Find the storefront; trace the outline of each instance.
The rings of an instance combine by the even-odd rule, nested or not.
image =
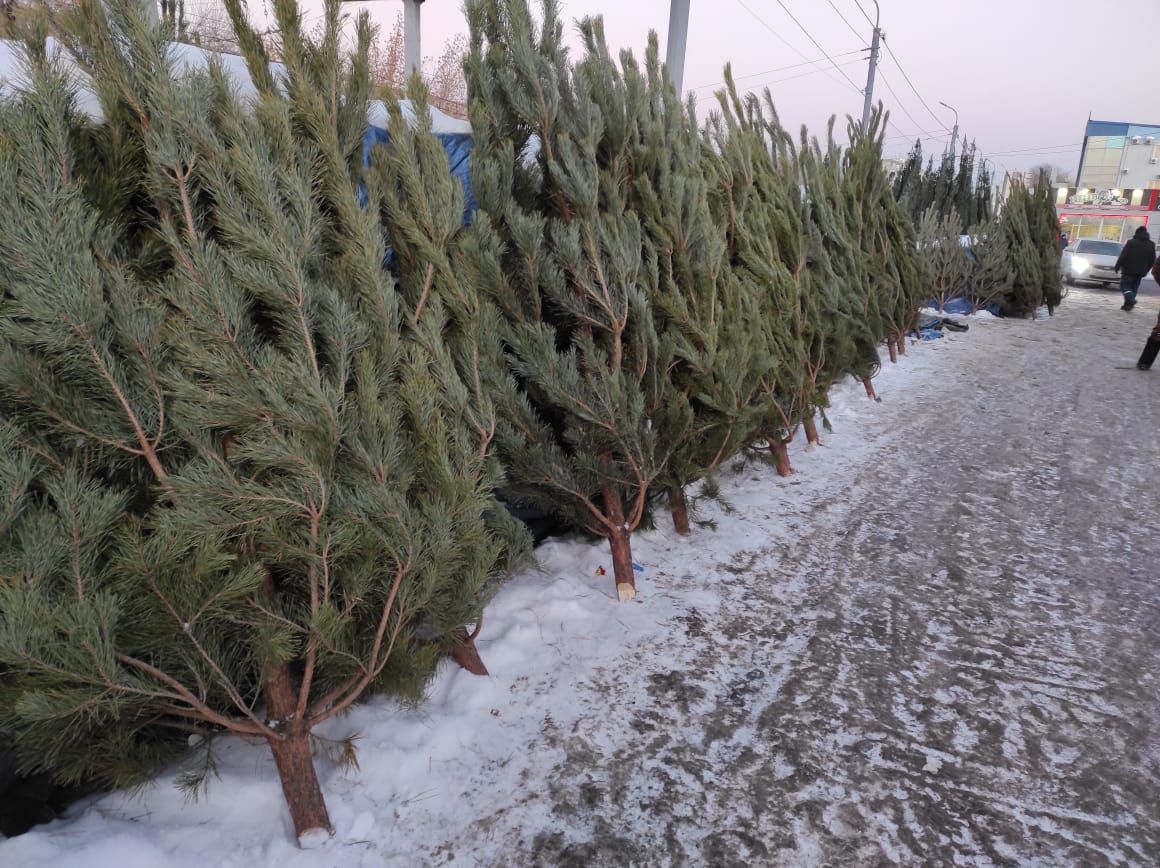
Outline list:
[[[1118,190],[1098,190],[1059,187],[1057,191],[1056,207],[1062,233],[1067,235],[1071,242],[1082,239],[1098,239],[1123,243],[1131,237],[1139,226],[1145,226],[1150,232],[1160,219],[1160,190],[1152,189]]]

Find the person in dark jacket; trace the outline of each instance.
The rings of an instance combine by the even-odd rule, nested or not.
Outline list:
[[[1127,311],[1132,310],[1136,304],[1136,297],[1142,278],[1151,270],[1157,259],[1156,247],[1145,227],[1141,226],[1136,231],[1133,237],[1125,245],[1115,265],[1115,271],[1121,274],[1121,291],[1124,297],[1124,303],[1121,309]]]

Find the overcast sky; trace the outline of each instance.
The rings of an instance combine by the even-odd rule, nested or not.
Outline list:
[[[961,130],[996,164],[1014,171],[1046,161],[1075,172],[1086,118],[1160,124],[1160,0],[881,0],[881,23],[890,51],[883,49],[875,95],[892,111],[886,155],[904,155],[916,136],[928,137],[923,150],[941,152],[955,115],[938,104],[942,100],[958,109]],[[821,133],[830,114],[837,114],[843,131],[845,114],[860,116],[867,69],[865,58],[872,28],[858,5],[874,16],[873,0],[692,0],[684,88],[695,91],[706,112],[713,103],[712,95],[726,62],[732,62],[739,84],[754,90],[769,84],[783,122],[794,130],[802,123]],[[664,49],[670,0],[561,0],[567,21],[601,13],[612,46],[643,53],[649,29],[657,29]],[[448,36],[466,32],[461,0],[428,0],[423,4],[424,55],[434,55]],[[349,9],[367,8],[378,23],[388,26],[403,7],[399,0],[352,3]],[[811,65],[824,54],[832,56],[840,72],[827,61]],[[318,0],[302,0],[312,13]]]

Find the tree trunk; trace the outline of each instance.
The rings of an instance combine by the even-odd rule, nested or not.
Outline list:
[[[466,629],[462,629],[457,637],[458,643],[451,652],[452,659],[465,670],[474,675],[483,676],[488,676],[489,673],[479,654],[474,641],[475,635],[468,634]]]
[[[264,686],[268,718],[283,738],[268,740],[279,775],[284,795],[299,843],[305,837],[318,832],[332,835],[333,831],[314,765],[311,747],[309,721],[293,718],[297,703],[297,691],[294,677],[288,665],[282,664]]]
[[[907,335],[904,331],[898,338],[898,352],[900,356],[905,356],[907,351],[906,348],[906,339]]]
[[[794,473],[791,466],[786,442],[776,435],[770,439],[770,450],[775,459],[775,467],[779,476],[786,477]]]
[[[288,663],[282,663],[270,674],[263,686],[267,717],[271,726],[283,737],[268,739],[298,841],[319,832],[332,836],[333,830],[317,776],[311,749],[309,720],[296,718],[299,691],[296,677]],[[263,594],[273,601],[278,594],[272,570],[266,566],[261,588]]]
[[[605,488],[604,495],[606,514],[614,528],[608,536],[611,551],[614,577],[618,599],[622,602],[635,598],[636,591],[630,541],[631,535],[625,523],[622,498],[619,491],[614,485],[608,484]]]
[[[862,380],[868,398],[873,399],[877,397],[870,377],[864,377]]]
[[[887,344],[890,360],[892,363],[896,363],[898,359],[897,354],[895,340],[892,337],[887,339]]]
[[[675,530],[679,535],[686,536],[691,533],[687,502],[683,489],[673,486],[669,492],[669,504]]]
[[[803,425],[807,439],[808,445],[820,445],[820,439],[816,425],[811,415],[804,420]]]

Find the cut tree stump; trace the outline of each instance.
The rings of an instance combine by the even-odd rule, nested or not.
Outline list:
[[[686,536],[691,534],[687,500],[683,489],[674,487],[669,490],[669,505],[675,530],[679,535]]]
[[[452,659],[462,668],[471,674],[479,676],[488,676],[489,672],[479,655],[475,642],[482,628],[482,616],[473,631],[470,635],[464,627],[458,637],[458,643],[451,652]]]
[[[776,437],[771,439],[769,448],[775,460],[775,467],[777,472],[780,477],[787,477],[791,475],[793,471],[790,461],[786,442],[779,437]]]
[[[820,437],[816,425],[812,416],[805,419],[803,423],[803,427],[806,435],[808,445],[820,445]]]

